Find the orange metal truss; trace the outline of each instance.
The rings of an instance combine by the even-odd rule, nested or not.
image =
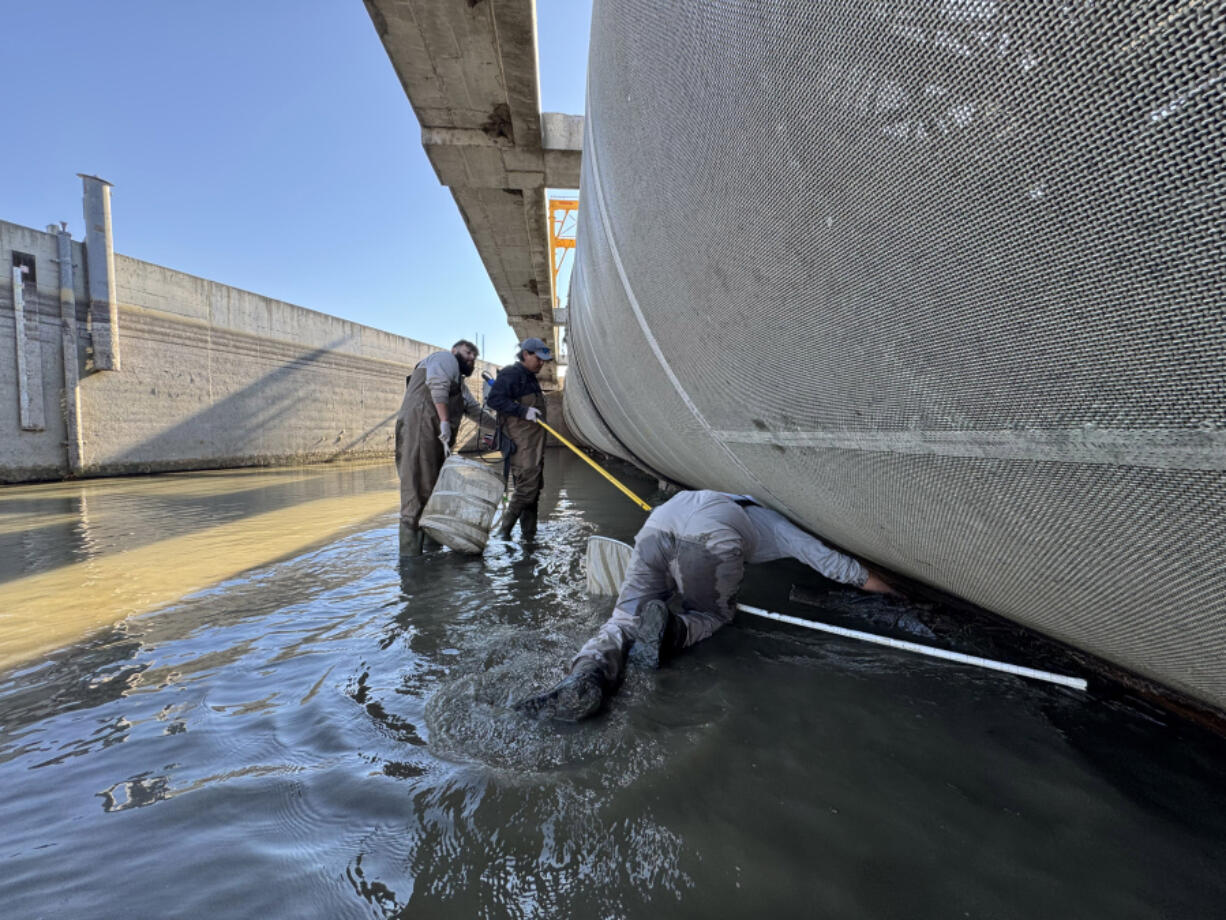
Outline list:
[[[573,252],[576,237],[578,200],[571,198],[550,198],[548,202],[549,243],[551,267],[551,285],[552,303],[555,308],[559,305],[559,293],[557,287],[558,274],[565,263],[568,254]]]

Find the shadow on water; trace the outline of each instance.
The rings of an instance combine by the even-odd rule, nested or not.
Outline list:
[[[279,502],[271,489],[258,489],[229,508],[221,508],[215,500],[206,500],[203,507],[172,493],[145,502],[161,483],[201,482],[209,474],[170,475],[129,480],[126,487],[115,480],[88,480],[66,484],[2,487],[0,499],[0,582],[86,558],[111,550],[116,542],[127,549],[160,538],[253,513],[302,499],[292,494]],[[263,443],[262,432],[272,429],[284,415],[303,412],[303,381],[328,372],[330,364],[343,368],[350,359],[338,351],[347,341],[342,337],[278,365],[255,381],[210,401],[208,407],[176,422],[113,457],[108,462],[140,472],[148,470],[150,457],[177,457],[205,431],[215,452],[237,458],[250,456],[250,445]],[[303,446],[302,453],[338,458],[348,451],[382,441],[374,448],[390,446],[395,412],[365,432],[332,431]],[[117,492],[130,494],[121,511],[130,528],[140,514],[152,516],[151,526],[137,527],[117,535],[96,520],[102,508],[91,506],[90,497],[97,497],[105,509]],[[216,379],[210,389],[224,389],[224,380]],[[197,383],[188,370],[187,384]],[[166,505],[179,505],[174,515]]]
[[[1083,694],[900,654],[762,621],[741,620],[659,672],[632,670],[610,710],[585,725],[559,727],[523,720],[504,709],[507,700],[554,681],[612,604],[585,596],[582,560],[587,535],[631,539],[644,516],[576,460],[550,451],[541,536],[534,546],[493,541],[482,559],[440,550],[397,563],[394,516],[318,549],[247,574],[0,677],[0,823],[5,829],[0,891],[6,917],[203,916],[433,917],[644,916],[1100,917],[1211,916],[1223,900],[1225,752],[1221,741],[1114,687]],[[790,613],[1037,662],[1006,631],[980,632],[938,605],[864,599],[787,563],[752,570],[744,599]],[[815,605],[788,601],[793,583],[817,595]]]

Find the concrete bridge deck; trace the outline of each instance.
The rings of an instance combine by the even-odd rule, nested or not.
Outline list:
[[[450,187],[517,337],[535,336],[558,345],[558,325],[552,305],[546,202],[546,188],[579,188],[583,117],[540,112],[535,0],[470,0],[441,3],[436,0],[365,0],[367,9],[422,127],[422,144],[442,184]]]

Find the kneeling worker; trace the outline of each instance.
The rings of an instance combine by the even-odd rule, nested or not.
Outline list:
[[[519,712],[534,717],[576,721],[594,714],[617,688],[627,656],[653,668],[677,652],[704,639],[732,620],[744,564],[765,562],[788,557],[798,559],[830,579],[874,593],[893,593],[887,584],[853,558],[835,550],[748,497],[712,491],[682,492],[653,510],[637,536],[613,614],[572,661],[569,675],[554,687],[514,705]],[[670,613],[666,602],[676,594],[680,599],[680,614]]]
[[[471,341],[460,340],[450,350],[432,353],[418,363],[406,381],[406,392],[395,423],[395,457],[400,484],[400,555],[416,555],[422,552],[423,535],[418,526],[422,512],[437,482],[444,460],[454,446],[460,422],[464,414],[478,419],[481,411],[479,402],[470,393],[462,380],[472,374],[479,351]]]
[[[537,375],[545,363],[554,358],[542,339],[533,337],[522,340],[516,363],[501,369],[491,387],[487,400],[490,407],[496,410],[503,433],[512,443],[509,465],[513,483],[513,493],[503,515],[500,528],[502,538],[509,539],[516,520],[520,522],[521,536],[526,540],[534,540],[537,527],[539,498],[543,482],[544,450],[547,432],[535,421],[545,419],[546,402]]]

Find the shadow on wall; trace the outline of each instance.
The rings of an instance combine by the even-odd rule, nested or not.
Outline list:
[[[324,462],[331,462],[343,459],[346,455],[351,453],[355,448],[376,436],[378,431],[385,428],[393,433],[393,443],[394,441],[394,422],[399,413],[398,409],[382,419],[374,426],[357,435],[326,458]]]
[[[144,372],[136,359],[118,374],[94,374],[82,381],[83,394],[89,401],[86,446],[89,472],[111,474],[243,466],[333,462],[343,460],[393,458],[394,425],[410,366],[362,358],[336,350],[347,340],[342,337],[312,350],[299,353],[241,387],[235,382],[251,375],[252,362],[266,364],[271,352],[283,356],[293,347],[282,342],[254,342],[255,354],[231,354],[214,347],[204,368],[181,370],[158,365]],[[476,446],[477,426],[467,419],[460,430],[459,446],[466,450]],[[168,427],[159,427],[159,414],[180,417]],[[468,382],[478,396],[480,379],[476,374]],[[90,444],[100,445],[96,452],[89,451]]]
[[[293,357],[245,385],[234,386],[242,364],[260,360],[260,348],[283,350],[286,345],[257,343],[255,357],[212,352],[204,369],[143,373],[136,361],[117,374],[94,374],[82,381],[83,393],[91,402],[86,447],[101,445],[87,461],[91,472],[114,473],[309,462],[391,455],[394,419],[403,391],[404,370],[337,352],[344,338]],[[181,416],[178,422],[159,428],[159,414]],[[197,410],[182,416],[189,406]]]

